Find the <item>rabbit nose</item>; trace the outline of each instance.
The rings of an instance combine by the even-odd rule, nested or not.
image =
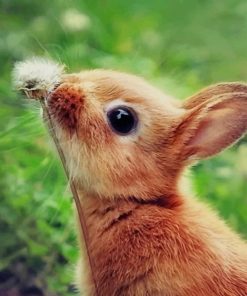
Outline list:
[[[77,126],[79,117],[84,104],[84,100],[85,96],[83,90],[74,84],[61,84],[50,96],[48,99],[48,107],[52,116],[63,128],[68,129],[72,132],[76,131]]]

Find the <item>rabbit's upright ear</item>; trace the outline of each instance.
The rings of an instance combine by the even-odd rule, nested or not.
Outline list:
[[[183,160],[200,159],[206,158],[218,153],[233,143],[246,133],[247,129],[247,84],[229,83],[231,84],[221,84],[210,87],[189,98],[184,104],[185,113],[176,131],[175,143]]]
[[[232,82],[230,83],[221,83],[213,85],[210,86],[203,89],[197,93],[190,97],[184,102],[183,107],[186,109],[191,109],[195,107],[204,102],[206,102],[211,99],[215,96],[220,95],[231,93],[237,93],[235,92],[242,93],[247,93],[247,84],[243,83],[236,82]]]

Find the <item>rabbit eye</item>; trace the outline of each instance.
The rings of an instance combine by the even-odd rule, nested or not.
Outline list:
[[[121,135],[127,135],[134,131],[137,125],[137,116],[133,109],[125,106],[119,106],[107,112],[107,115],[108,121],[113,131]]]

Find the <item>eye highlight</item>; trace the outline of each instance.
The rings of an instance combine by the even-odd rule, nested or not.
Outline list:
[[[132,108],[125,106],[118,106],[108,111],[107,114],[108,121],[110,126],[114,132],[120,135],[127,135],[134,131],[136,128],[138,120],[136,113]]]

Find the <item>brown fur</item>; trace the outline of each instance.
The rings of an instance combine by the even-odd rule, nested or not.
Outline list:
[[[209,209],[192,198],[187,197],[180,188],[181,176],[186,166],[196,160],[214,155],[233,143],[245,133],[247,128],[247,85],[238,83],[221,84],[205,89],[189,99],[181,105],[135,76],[111,71],[95,70],[65,76],[64,80],[51,96],[48,104],[56,125],[56,132],[64,151],[71,176],[76,181],[87,223],[89,250],[95,267],[93,271],[97,284],[97,294],[93,288],[93,283],[88,271],[89,267],[86,260],[82,260],[78,276],[81,288],[87,295],[121,295],[194,296],[247,295],[247,248],[245,243],[235,234]],[[106,112],[110,106],[123,104],[134,108],[139,118],[139,123],[136,132],[128,136],[120,136],[114,133],[109,126],[106,117]],[[81,243],[82,258],[85,251]]]

